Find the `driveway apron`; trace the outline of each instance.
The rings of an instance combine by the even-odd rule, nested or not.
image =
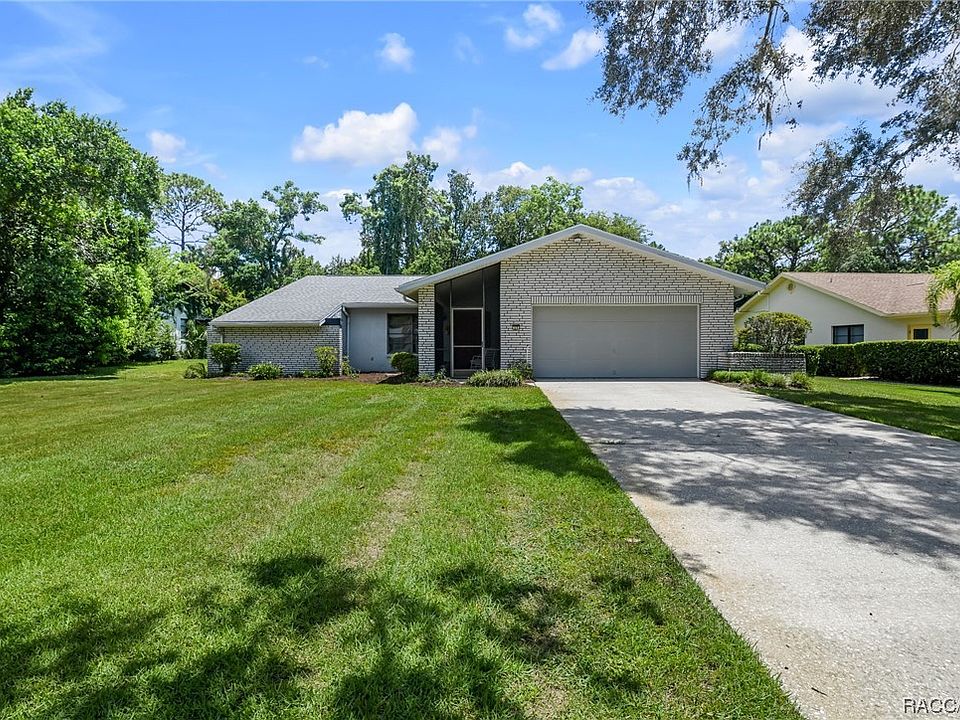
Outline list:
[[[751,644],[809,718],[908,718],[921,703],[960,703],[960,444],[700,381],[551,381],[538,383],[549,399],[610,470],[627,494],[702,587],[722,614]]]

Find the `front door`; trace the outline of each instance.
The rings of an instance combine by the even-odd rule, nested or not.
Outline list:
[[[482,358],[483,352],[483,311],[479,308],[454,308],[452,321],[453,348],[453,373],[468,373],[475,358]]]

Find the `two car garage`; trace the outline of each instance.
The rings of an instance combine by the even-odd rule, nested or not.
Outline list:
[[[533,307],[533,368],[537,378],[694,378],[698,376],[698,307],[691,305],[546,305]]]

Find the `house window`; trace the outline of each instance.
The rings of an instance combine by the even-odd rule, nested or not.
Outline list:
[[[857,325],[847,325],[833,326],[833,344],[846,344],[862,342],[864,339],[864,325],[861,324]]]
[[[387,344],[388,354],[399,352],[417,353],[417,314],[388,314],[387,319]]]
[[[910,334],[910,339],[917,340],[926,340],[930,339],[930,328],[921,326],[919,327],[912,327]]]

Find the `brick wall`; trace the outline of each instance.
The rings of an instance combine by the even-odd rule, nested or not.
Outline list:
[[[700,308],[700,373],[702,377],[717,367],[718,355],[732,348],[734,290],[730,285],[637,253],[588,238],[560,240],[505,260],[501,264],[501,363],[504,368],[517,361],[532,362],[532,340],[533,306],[537,304],[697,304]]]
[[[317,366],[314,348],[320,345],[336,348],[339,357],[341,349],[341,327],[325,325],[296,327],[262,327],[246,328],[230,327],[218,328],[210,326],[207,332],[208,345],[222,342],[239,344],[241,349],[241,363],[235,370],[243,371],[253,364],[264,362],[280,364],[285,374],[296,374],[306,370],[316,370]],[[208,356],[208,371],[212,374],[219,374],[221,368]]]
[[[794,372],[806,372],[806,361],[804,353],[796,353],[778,354],[758,352],[725,352],[718,357],[718,368],[727,370],[742,371],[758,369],[770,372],[788,374]]]
[[[418,356],[419,372],[423,374],[433,374],[435,370],[435,288],[433,284],[419,289],[418,294]]]

